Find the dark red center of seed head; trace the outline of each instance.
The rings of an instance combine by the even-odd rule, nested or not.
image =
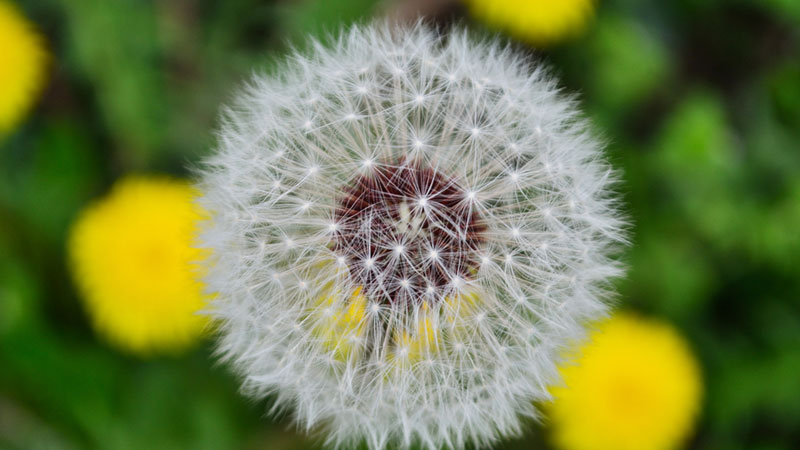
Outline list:
[[[450,295],[461,283],[469,280],[478,263],[478,249],[482,242],[485,229],[471,200],[463,189],[451,178],[430,167],[424,167],[420,163],[403,161],[395,164],[373,164],[368,172],[360,175],[342,189],[343,193],[335,213],[336,229],[334,249],[337,254],[345,258],[351,274],[371,298],[386,302],[418,303],[422,301],[436,301]]]

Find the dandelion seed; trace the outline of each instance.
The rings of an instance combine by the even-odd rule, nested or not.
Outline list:
[[[203,178],[204,204],[213,214],[202,240],[213,253],[207,281],[216,296],[210,313],[220,321],[219,351],[243,377],[245,391],[258,398],[273,394],[279,406],[292,408],[301,427],[327,426],[330,444],[347,448],[364,441],[371,448],[420,446],[427,449],[485,445],[520,431],[523,417],[536,415],[533,402],[550,396],[541,381],[552,381],[561,350],[583,332],[582,323],[604,312],[611,280],[622,272],[612,257],[625,238],[600,146],[553,81],[496,42],[474,42],[460,31],[443,38],[422,26],[397,30],[376,25],[351,29],[331,48],[316,46],[313,55],[294,55],[278,79],[257,79],[227,115],[217,154],[208,161]],[[252,164],[254,154],[265,160],[279,148],[289,148],[280,164]],[[279,196],[264,196],[262,184],[280,178],[286,186]],[[275,272],[307,282],[302,290],[288,282],[266,283]],[[539,244],[560,233],[559,246],[544,255]],[[369,120],[341,121],[353,109],[368,112]],[[369,77],[371,96],[357,95],[352,88]],[[317,126],[303,131],[294,125],[313,115]],[[547,146],[535,134],[540,123],[549,129]],[[294,206],[314,198],[313,206],[300,216]],[[506,151],[510,135],[524,152]],[[565,212],[570,201],[577,203],[581,216]],[[560,162],[545,177],[544,161]],[[287,235],[296,241],[290,252],[282,245]],[[299,100],[311,96],[319,100],[312,106]],[[536,299],[518,305],[517,298]],[[504,101],[513,92],[517,102]],[[369,60],[368,72],[358,71]],[[420,102],[420,85],[427,89]]]

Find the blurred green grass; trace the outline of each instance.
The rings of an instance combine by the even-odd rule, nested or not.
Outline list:
[[[212,149],[217,111],[252,70],[267,70],[291,44],[302,45],[308,35],[319,36],[346,23],[370,17],[379,10],[377,0],[230,1],[28,0],[20,4],[47,37],[54,57],[51,81],[39,108],[17,132],[0,145],[0,448],[209,448],[316,448],[316,440],[292,433],[287,419],[264,418],[265,405],[249,403],[237,394],[237,382],[212,360],[210,343],[184,357],[142,361],[120,355],[95,338],[81,309],[64,262],[65,231],[81,207],[126,172],[161,172],[189,176],[189,168]],[[578,92],[588,115],[608,142],[612,162],[624,171],[623,191],[633,223],[634,243],[627,256],[631,274],[620,285],[620,304],[674,322],[690,339],[704,367],[708,395],[698,430],[686,447],[701,449],[793,449],[800,443],[800,147],[800,3],[793,0],[681,0],[673,2],[614,0],[601,2],[595,22],[581,38],[535,54],[551,66],[571,92]],[[547,448],[536,424],[523,437],[501,444],[502,448]],[[440,22],[469,21],[457,7],[434,19]]]

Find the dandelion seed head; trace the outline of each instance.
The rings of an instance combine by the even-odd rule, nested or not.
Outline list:
[[[349,29],[331,47],[317,45],[311,54],[295,54],[276,77],[256,77],[225,116],[217,152],[203,168],[203,205],[212,213],[201,242],[212,251],[206,281],[215,298],[210,312],[220,325],[219,352],[242,377],[245,391],[256,399],[272,395],[278,408],[289,408],[302,428],[326,427],[329,444],[345,448],[364,441],[372,449],[418,445],[426,448],[482,446],[521,431],[522,417],[535,416],[534,401],[549,398],[541,380],[555,381],[558,357],[566,344],[583,333],[583,322],[605,312],[611,280],[622,272],[612,257],[625,238],[611,187],[615,177],[603,161],[601,147],[577,112],[540,67],[533,66],[493,41],[474,41],[458,30],[445,37],[423,26],[401,28],[373,25]],[[359,95],[353,87],[369,85],[369,95]],[[547,143],[536,134],[539,125],[547,129]],[[278,151],[285,151],[280,162],[269,162]],[[297,128],[310,117],[315,125]],[[542,252],[542,242],[551,242],[548,252]]]

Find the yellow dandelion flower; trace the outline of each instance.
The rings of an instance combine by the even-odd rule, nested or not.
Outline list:
[[[475,17],[485,22],[492,27],[506,31],[514,37],[538,46],[542,46],[553,43],[576,34],[582,30],[593,14],[595,0],[466,0],[471,13]]]
[[[44,79],[47,56],[42,39],[34,27],[20,12],[16,6],[4,0],[0,0],[0,136],[9,132],[19,121],[30,108],[42,87]]]
[[[196,341],[206,325],[207,320],[196,312],[205,305],[202,285],[197,279],[193,264],[203,258],[203,251],[192,246],[197,224],[204,214],[193,202],[195,190],[186,182],[163,177],[129,177],[118,182],[107,197],[91,206],[81,214],[71,231],[68,247],[75,280],[96,330],[119,347],[143,355],[158,352],[173,352],[184,349]]]
[[[567,450],[667,450],[679,446],[691,430],[699,410],[702,387],[700,369],[686,341],[670,325],[626,314],[620,314],[599,325],[575,363],[562,367],[563,386],[551,389],[554,400],[548,407],[552,423],[554,440],[558,447]]]

